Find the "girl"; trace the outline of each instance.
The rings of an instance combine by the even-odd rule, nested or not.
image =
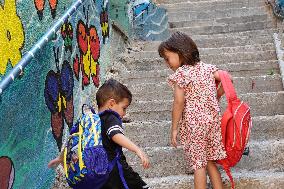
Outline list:
[[[218,104],[218,100],[223,94],[222,88],[217,92],[215,83],[220,81],[216,66],[203,63],[199,57],[199,52],[196,45],[192,39],[184,33],[176,32],[167,40],[161,43],[158,50],[160,56],[164,58],[168,67],[175,72],[168,77],[169,84],[174,88],[174,98],[172,114],[171,143],[174,147],[177,147],[178,126],[180,125],[179,131],[181,143],[183,146],[185,157],[188,163],[194,170],[194,185],[195,189],[206,189],[206,170],[207,170],[214,189],[219,189],[223,188],[220,172],[216,166],[215,160],[224,159],[226,155],[222,141],[220,123],[220,109]]]

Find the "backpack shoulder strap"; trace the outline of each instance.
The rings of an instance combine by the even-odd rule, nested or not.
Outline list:
[[[227,101],[231,101],[232,100],[237,99],[236,91],[235,90],[231,80],[229,76],[228,72],[220,70],[218,72],[221,79],[221,81],[223,88],[224,89],[227,100]]]

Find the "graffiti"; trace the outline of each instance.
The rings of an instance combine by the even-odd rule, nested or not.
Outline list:
[[[280,8],[283,9],[284,9],[284,0],[278,0],[276,1]]]
[[[69,49],[71,53],[72,52],[72,48],[73,32],[73,28],[71,23],[70,22],[66,22],[62,25],[61,29],[61,33],[64,43],[65,51],[67,52]]]
[[[133,21],[132,19],[134,31],[135,36],[142,40],[163,40],[169,37],[170,34],[168,28],[168,18],[166,10],[164,8],[158,7],[154,4],[149,2],[149,0],[141,0],[137,1],[135,1],[130,5],[132,9]]]
[[[12,161],[9,157],[3,156],[1,157],[0,158],[0,165],[1,169],[0,174],[0,188],[3,189],[11,189],[13,185],[15,176],[15,172],[14,165]]]
[[[134,19],[140,16],[142,16],[143,19],[143,13],[146,12],[147,12],[148,15],[148,12],[150,4],[149,0],[135,0],[133,6],[133,17]]]
[[[44,94],[46,104],[51,113],[51,126],[54,139],[56,140],[59,151],[61,150],[64,125],[64,119],[70,130],[73,124],[74,113],[73,98],[73,92],[74,82],[72,69],[68,61],[64,60],[64,61],[61,67],[61,73],[59,67],[59,49],[57,49],[57,54],[55,49],[54,47],[54,53],[57,71],[57,72],[50,70],[46,76]]]
[[[86,25],[82,20],[79,20],[77,24],[77,39],[80,55],[80,56],[76,55],[75,60],[74,58],[73,67],[75,76],[79,81],[79,76],[80,70],[81,68],[82,76],[82,87],[84,90],[84,86],[88,86],[90,83],[91,78],[94,84],[97,88],[99,85],[99,70],[100,72],[99,64],[98,60],[100,55],[100,42],[99,37],[97,33],[96,27],[92,25],[90,26]],[[88,16],[87,18],[87,24],[88,22]]]
[[[42,20],[43,16],[43,12],[45,4],[45,1],[47,0],[34,0],[35,7],[37,10],[38,15],[40,20]],[[49,0],[49,4],[52,17],[54,19],[56,15],[56,9],[58,1],[56,0]]]
[[[0,75],[2,75],[6,72],[7,64],[9,63],[13,66],[15,66],[21,58],[22,57],[21,52],[24,42],[24,33],[22,24],[20,19],[16,12],[16,1],[14,0],[6,0],[4,5],[0,5],[0,18],[1,22],[0,33]]]
[[[100,15],[100,22],[102,30],[103,42],[104,45],[106,41],[106,40],[109,36],[109,27],[108,12],[108,1],[105,1],[103,8],[103,10]]]

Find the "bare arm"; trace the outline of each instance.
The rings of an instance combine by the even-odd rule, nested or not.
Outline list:
[[[183,88],[180,87],[176,84],[175,83],[174,90],[174,99],[172,113],[172,120],[171,137],[171,142],[174,147],[177,147],[177,141],[178,125],[181,118],[184,107],[185,98],[184,97],[184,92]]]
[[[117,133],[119,134],[115,134],[112,138],[113,141],[119,145],[131,151],[136,153],[139,158],[141,159],[143,167],[145,168],[149,168],[149,160],[146,154],[136,145],[129,139],[125,136],[123,134]]]
[[[59,156],[52,160],[48,163],[48,168],[55,168],[61,163],[63,163],[63,155],[64,155],[63,151],[62,151]]]

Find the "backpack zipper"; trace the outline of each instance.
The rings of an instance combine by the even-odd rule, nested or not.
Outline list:
[[[250,120],[249,125],[249,127],[246,138],[246,144],[244,145],[247,145],[249,137],[249,135],[251,131],[252,124],[252,120]]]
[[[234,125],[234,138],[232,147],[235,147],[236,139],[236,129],[235,116],[240,107],[243,103],[243,102],[242,100],[239,106],[238,106],[234,113],[233,119]]]
[[[250,110],[250,107],[245,113],[241,120],[240,134],[241,133],[242,133],[243,122],[244,117],[245,117]],[[242,142],[242,134],[241,135],[241,147],[243,147]],[[247,142],[247,138],[246,136],[246,140]]]

